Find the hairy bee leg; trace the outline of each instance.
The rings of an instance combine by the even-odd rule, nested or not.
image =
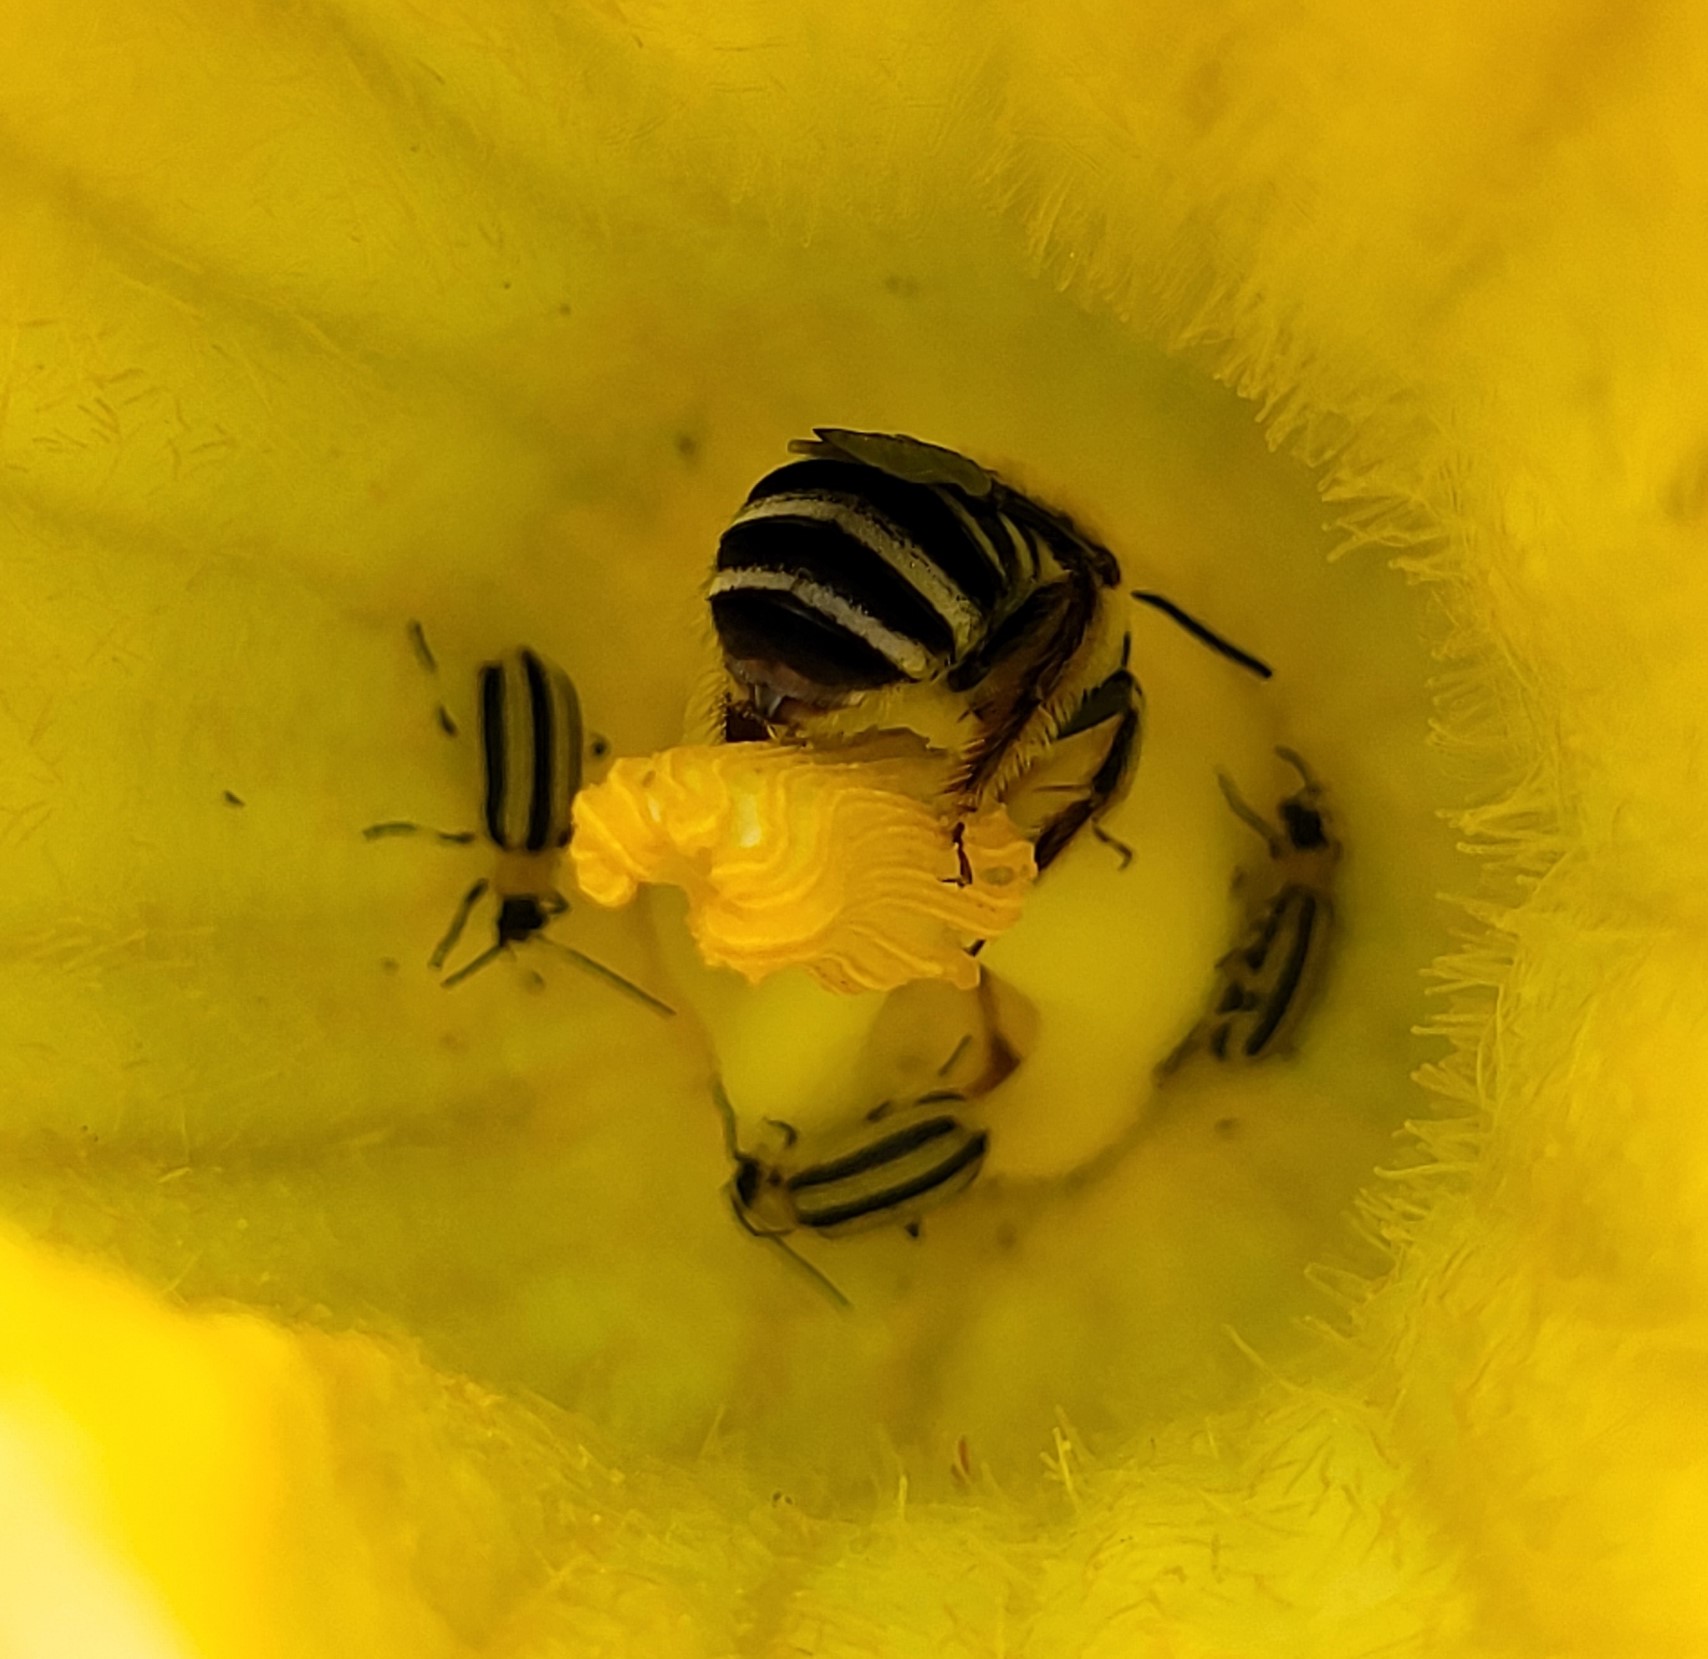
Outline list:
[[[1136,762],[1143,740],[1144,691],[1124,666],[1091,691],[1063,728],[1064,735],[1074,736],[1110,719],[1117,721],[1108,748],[1085,787],[1085,794],[1045,825],[1034,846],[1034,857],[1041,874],[1071,843],[1088,824],[1093,824],[1121,793]],[[1098,716],[1087,720],[1083,714],[1089,705]]]
[[[435,970],[440,969],[449,953],[459,940],[475,907],[489,890],[490,884],[486,878],[481,878],[472,885],[459,902],[449,927],[429,958],[429,966]]]
[[[1076,570],[1036,592],[1028,603],[1037,614],[1023,633],[1036,628],[1035,668],[1004,714],[998,719],[970,756],[962,788],[972,796],[988,784],[1031,721],[1044,709],[1092,626],[1098,609],[1098,586],[1089,570]],[[988,645],[992,662],[1000,660],[1005,642],[999,633]],[[1016,626],[1029,607],[1023,606],[1009,622]],[[955,687],[955,675],[948,680]]]

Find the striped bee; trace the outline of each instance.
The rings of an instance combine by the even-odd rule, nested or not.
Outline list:
[[[1322,804],[1322,788],[1295,751],[1281,747],[1275,752],[1300,775],[1301,787],[1278,804],[1279,827],[1270,824],[1244,802],[1227,776],[1218,774],[1223,793],[1235,814],[1262,837],[1271,857],[1272,876],[1239,944],[1217,962],[1218,982],[1211,1009],[1159,1069],[1164,1076],[1195,1050],[1206,1049],[1219,1061],[1253,1061],[1286,1052],[1319,980],[1332,924],[1331,884],[1342,849],[1329,830]]]
[[[579,697],[567,673],[526,646],[480,666],[477,676],[477,702],[483,775],[481,815],[484,838],[498,854],[493,872],[476,880],[460,899],[448,928],[429,957],[429,966],[440,971],[460,940],[477,906],[489,896],[496,902],[493,943],[442,981],[449,989],[516,946],[537,940],[667,1016],[675,1010],[589,956],[547,935],[544,929],[570,906],[554,882],[572,834],[572,806],[582,781],[586,743]],[[469,845],[482,838],[475,832],[432,831],[406,820],[369,825],[362,833],[369,840],[400,834],[429,833],[446,844]],[[436,673],[436,664],[418,623],[411,623],[411,638],[424,665]],[[457,729],[441,704],[439,725],[451,736]]]
[[[1118,800],[1130,779],[1142,739],[1144,701],[1115,599],[1122,575],[1114,555],[1071,522],[956,452],[905,436],[817,427],[815,438],[791,443],[795,457],[757,482],[720,540],[708,598],[725,670],[713,723],[725,742],[783,738],[825,744],[876,730],[907,729],[955,760],[948,791],[963,814],[999,799],[1045,754],[1070,744],[1077,760],[1069,778],[1049,785],[1061,801],[1024,824],[1041,870]],[[1236,660],[1267,677],[1261,662],[1228,648]],[[1185,625],[1184,613],[1162,600],[1159,607]]]

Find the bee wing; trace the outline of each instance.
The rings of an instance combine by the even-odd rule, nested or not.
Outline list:
[[[955,451],[901,434],[883,434],[831,427],[814,428],[818,441],[796,440],[790,443],[792,453],[822,457],[838,456],[871,466],[901,480],[928,485],[950,485],[971,498],[981,499],[990,494],[995,482],[991,475],[973,461]]]

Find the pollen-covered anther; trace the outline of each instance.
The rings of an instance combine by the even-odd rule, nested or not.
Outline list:
[[[642,883],[678,885],[688,895],[690,927],[703,959],[756,982],[784,967],[803,966],[829,989],[848,992],[892,989],[917,979],[941,978],[963,988],[977,982],[978,970],[968,946],[1002,933],[1017,920],[1036,872],[1031,848],[1000,807],[968,819],[956,834],[929,803],[908,791],[905,769],[874,761],[832,761],[808,751],[758,743],[679,748],[616,763],[602,783],[583,789],[577,799],[571,855],[578,887],[590,900],[610,907],[629,903]]]

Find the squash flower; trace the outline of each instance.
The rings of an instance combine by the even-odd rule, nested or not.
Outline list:
[[[692,6],[681,0],[362,0],[294,7],[11,3],[0,16],[1,833],[6,907],[0,1227],[0,1651],[34,1656],[1035,1655],[1693,1654],[1708,1648],[1701,1329],[1708,1298],[1702,891],[1708,20],[1697,9],[1191,4]],[[1162,593],[1275,668],[1257,689],[1156,611],[1131,617],[1146,736],[1108,847],[1085,836],[1001,917],[944,919],[1033,1022],[1022,1064],[990,1097],[988,1167],[921,1230],[755,1239],[730,1214],[731,1124],[823,1129],[883,1095],[882,1069],[937,1052],[965,1009],[926,929],[905,969],[819,982],[795,953],[750,983],[668,888],[610,910],[577,887],[572,856],[500,865],[484,814],[478,666],[526,645],[574,678],[591,771],[680,750],[707,661],[706,577],[721,528],[791,439],[822,425],[919,435],[984,463],[1096,531],[1132,588]],[[1305,756],[1335,817],[1335,955],[1292,1053],[1242,1069],[1198,1054],[1155,1087],[1155,1063],[1201,1011],[1261,848],[1217,786],[1222,769],[1261,815],[1285,792],[1278,745]],[[545,924],[448,989],[431,961],[455,914],[484,949],[504,896],[540,897]]]

